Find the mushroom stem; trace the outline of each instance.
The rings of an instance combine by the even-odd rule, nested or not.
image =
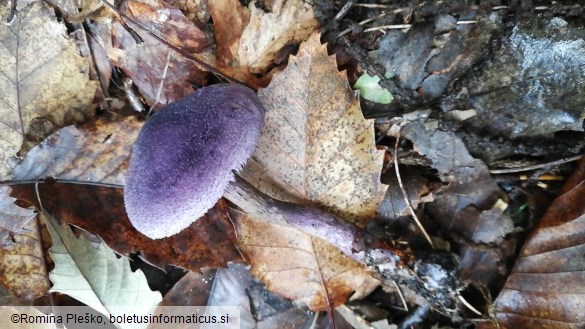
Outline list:
[[[320,238],[334,245],[347,255],[360,262],[364,263],[364,253],[359,251],[364,250],[364,239],[366,235],[372,240],[372,236],[365,234],[354,225],[318,208],[307,205],[302,205],[276,200],[260,191],[236,174],[235,181],[230,182],[223,196],[239,207],[245,212],[267,222],[279,225],[286,225],[294,227],[306,233]]]

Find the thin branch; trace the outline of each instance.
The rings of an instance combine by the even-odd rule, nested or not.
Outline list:
[[[574,161],[581,159],[584,155],[575,156],[554,161],[546,163],[515,168],[500,169],[488,170],[492,174],[504,174],[520,172],[534,170],[543,168],[551,166],[558,165]]]
[[[474,313],[480,316],[483,316],[483,314],[472,306],[467,300],[460,295],[457,295],[458,298],[462,303],[464,305],[470,310]]]
[[[397,133],[395,145],[394,150],[394,157],[393,161],[394,161],[395,170],[398,182],[406,204],[415,222],[424,235],[427,240],[432,248],[434,249],[434,245],[430,237],[422,225],[411,204],[407,193],[402,182],[398,164],[398,147],[400,138],[400,134],[401,126]]]

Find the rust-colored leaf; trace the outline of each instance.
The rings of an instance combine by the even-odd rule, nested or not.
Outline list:
[[[85,116],[91,114],[94,108],[92,104],[98,85],[97,81],[89,81],[90,64],[89,58],[81,56],[79,48],[75,40],[68,36],[66,25],[58,22],[53,9],[45,2],[34,2],[18,12],[17,16],[10,25],[2,24],[0,30],[0,67],[0,127],[0,180],[7,180],[12,166],[7,160],[14,157],[24,144],[26,150],[52,132],[65,124],[83,120]],[[11,3],[3,2],[3,6]]]
[[[177,235],[159,240],[152,240],[136,231],[125,214],[123,202],[123,189],[117,188],[77,184],[54,183],[56,184],[39,184],[38,188],[43,208],[55,217],[84,229],[102,238],[110,248],[121,254],[126,255],[139,251],[147,261],[161,267],[167,264],[174,264],[190,270],[197,270],[203,266],[213,267],[224,266],[229,261],[240,261],[241,257],[233,242],[235,238],[233,226],[227,215],[225,204],[221,201],[204,216]],[[13,196],[31,203],[39,207],[35,191],[34,184],[24,184],[13,187]]]
[[[496,316],[501,328],[583,328],[585,324],[585,284],[585,213],[585,204],[584,200],[585,190],[585,159],[584,157],[570,181],[568,190],[554,201],[527,240],[513,269],[503,289],[494,303]]]
[[[204,33],[189,20],[185,17],[181,11],[173,7],[162,1],[156,0],[128,0],[123,3],[124,12],[149,30],[154,31],[163,35],[165,40],[172,45],[180,48],[190,53],[198,53],[205,49],[209,46]],[[141,37],[149,34],[143,30],[136,31]]]

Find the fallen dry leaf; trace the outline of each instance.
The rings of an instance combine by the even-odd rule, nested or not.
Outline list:
[[[274,65],[278,52],[288,45],[297,44],[307,39],[317,27],[318,23],[314,16],[313,7],[306,1],[290,1],[278,0],[264,3],[268,7],[266,12],[254,2],[250,2],[248,7],[244,7],[238,0],[228,0],[226,1],[210,1],[209,5],[215,28],[216,38],[218,63],[225,68],[237,68],[238,72],[234,72],[234,77],[243,82],[254,80],[252,75],[265,73]],[[287,56],[282,56],[285,60]]]
[[[365,120],[360,110],[359,100],[350,88],[344,73],[337,70],[335,58],[327,55],[326,47],[319,42],[319,34],[314,34],[300,49],[297,56],[291,58],[289,65],[283,72],[275,75],[269,87],[259,91],[259,97],[267,110],[264,129],[253,157],[261,166],[264,171],[260,174],[246,168],[242,175],[258,188],[273,197],[287,201],[310,200],[327,207],[343,217],[361,225],[374,216],[387,188],[380,181],[384,152],[376,150],[374,135],[373,120]],[[276,189],[287,191],[289,195],[275,193]]]
[[[585,306],[585,285],[585,217],[585,204],[582,199],[585,194],[585,158],[583,158],[565,190],[552,204],[529,236],[505,285],[494,304],[496,318],[501,328],[541,328],[545,329],[568,328],[583,328],[585,324],[585,314],[583,310]],[[483,328],[489,328],[486,323]]]
[[[25,304],[32,304],[33,300],[48,293],[49,285],[46,275],[47,271],[43,250],[41,244],[40,232],[37,220],[29,220],[19,231],[6,234],[0,229],[0,265],[0,284],[6,287],[14,298]],[[7,220],[1,217],[2,221]]]
[[[89,59],[82,57],[77,42],[68,36],[67,28],[62,22],[58,22],[53,9],[46,2],[34,2],[19,12],[11,25],[0,25],[0,42],[5,46],[0,49],[0,102],[0,123],[3,127],[0,131],[0,180],[8,180],[12,165],[7,161],[17,154],[24,142],[28,140],[34,143],[41,140],[51,132],[65,124],[82,120],[93,111],[92,101],[98,87],[97,81],[90,81],[89,74],[91,63]],[[11,2],[3,2],[2,6],[7,6]],[[31,145],[25,145],[24,149],[28,150]]]
[[[170,44],[213,65],[212,59],[208,51],[209,45],[203,32],[183,15],[179,10],[160,1],[156,0],[142,1],[133,0],[124,2],[123,11],[130,17],[149,31],[142,29],[130,22],[126,22],[141,38],[142,42],[138,43],[121,23],[116,21],[112,23],[112,35],[115,49],[109,49],[110,55],[114,61],[134,82],[149,105],[168,104],[193,92],[192,84],[201,85],[205,83],[206,74],[192,61],[175,52],[167,45],[156,39],[153,34],[157,35]]]
[[[202,267],[216,267],[223,266],[230,261],[242,261],[242,257],[233,242],[235,238],[233,223],[228,219],[225,203],[221,201],[204,216],[177,235],[165,239],[153,240],[139,233],[132,225],[126,215],[123,203],[123,190],[119,188],[80,184],[46,183],[38,185],[38,189],[44,210],[62,221],[79,227],[102,238],[110,248],[121,254],[126,255],[140,251],[145,260],[161,268],[170,263],[196,272]],[[27,201],[39,207],[34,184],[21,184],[13,187],[13,197]]]
[[[311,310],[324,310],[331,306],[343,304],[354,292],[359,296],[366,295],[378,286],[379,282],[371,277],[363,266],[344,254],[340,250],[320,239],[313,237],[293,228],[269,224],[263,221],[255,219],[248,215],[234,211],[231,216],[237,218],[239,247],[246,253],[248,263],[252,265],[251,272],[267,285],[269,289],[297,302],[308,305]]]
[[[7,234],[12,233],[20,233],[25,225],[36,216],[36,212],[33,210],[20,207],[14,204],[16,200],[10,196],[11,188],[7,186],[0,186],[0,244],[2,244]]]
[[[373,123],[364,119],[356,95],[349,87],[344,73],[338,71],[334,56],[327,56],[326,47],[319,42],[319,34],[315,33],[301,47],[297,56],[292,58],[288,66],[282,73],[276,74],[270,86],[260,91],[259,96],[267,110],[264,129],[253,158],[252,166],[247,166],[241,174],[264,192],[278,199],[291,201],[308,200],[322,204],[362,225],[374,216],[386,190],[379,179],[384,153],[375,149]],[[319,239],[292,228],[265,223],[244,215],[237,218],[240,247],[252,266],[252,273],[266,283],[269,289],[294,300],[306,303],[312,310],[322,310],[345,302],[354,291],[356,296],[368,294],[377,284],[365,267],[345,255],[336,248]]]
[[[515,229],[509,215],[496,205],[506,203],[507,197],[492,178],[484,162],[471,156],[462,140],[453,133],[438,130],[436,121],[424,122],[417,121],[407,124],[402,130],[404,137],[412,142],[415,150],[433,162],[432,167],[437,169],[441,179],[449,185],[442,190],[434,193],[434,201],[427,204],[427,211],[438,224],[452,235],[464,237],[468,243],[461,244],[460,249],[462,278],[475,280],[487,286],[492,285],[506,274],[504,265],[510,255],[510,246],[503,243],[505,236]]]
[[[61,129],[46,139],[28,153],[25,159],[14,168],[14,180],[31,180],[49,177],[54,177],[65,180],[123,185],[125,172],[127,168],[133,144],[143,123],[131,116],[114,121],[102,119],[80,126],[68,126]]]
[[[130,259],[116,255],[113,250],[100,241],[83,235],[76,235],[68,224],[62,223],[43,211],[40,216],[44,221],[50,234],[52,243],[48,252],[54,263],[54,267],[49,273],[49,278],[52,284],[50,291],[68,295],[108,317],[118,306],[131,307],[134,313],[139,316],[146,314],[162,300],[161,293],[150,290],[145,274],[140,269],[133,271],[130,266]],[[135,328],[135,326],[126,324],[117,327],[121,329],[128,329]]]
[[[251,312],[250,298],[248,289],[257,282],[251,275],[244,264],[229,264],[227,267],[218,269],[204,269],[200,272],[188,272],[166,293],[160,306],[211,306],[220,307],[224,305],[237,306],[240,308],[240,326],[244,328],[255,328],[256,322]],[[164,326],[155,326],[154,328],[164,328]]]

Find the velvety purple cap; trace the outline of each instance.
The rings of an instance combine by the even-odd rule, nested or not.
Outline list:
[[[149,237],[155,239],[167,237],[178,233],[203,215],[219,200],[228,184],[234,178],[231,170],[239,170],[253,152],[263,125],[265,110],[254,92],[245,86],[234,84],[219,84],[199,89],[194,93],[169,105],[149,118],[143,127],[135,143],[126,180],[124,195],[125,206],[129,219],[137,230]]]

